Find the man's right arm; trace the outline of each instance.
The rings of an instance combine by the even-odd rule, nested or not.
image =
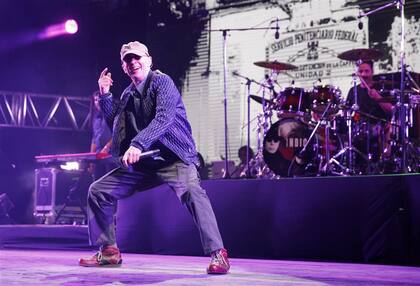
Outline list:
[[[99,101],[101,109],[104,115],[108,125],[112,131],[114,117],[115,117],[118,105],[115,99],[114,101],[111,91],[110,93],[110,87],[114,84],[110,72],[108,72],[108,68],[105,68],[101,73],[98,81],[100,96],[100,101]]]
[[[111,93],[109,93],[101,95],[99,101],[100,107],[103,113],[108,126],[112,130],[113,126],[114,116],[115,118],[118,107],[118,101],[115,99]]]

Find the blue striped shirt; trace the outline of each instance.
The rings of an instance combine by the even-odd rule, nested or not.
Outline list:
[[[197,165],[198,161],[195,144],[192,135],[191,127],[187,119],[185,108],[180,94],[171,78],[167,75],[150,71],[147,78],[141,95],[142,103],[142,112],[136,115],[143,117],[141,119],[144,124],[133,138],[128,138],[132,141],[130,145],[139,148],[143,151],[149,151],[153,144],[158,142],[164,145],[180,158],[184,162],[188,164],[193,163]],[[111,152],[113,156],[122,156],[126,150],[121,150],[121,143],[126,137],[125,118],[125,108],[130,97],[137,91],[135,86],[132,82],[124,91],[119,99],[114,98],[111,93],[105,94],[100,97],[100,104],[109,125],[112,126],[113,134],[113,141]]]

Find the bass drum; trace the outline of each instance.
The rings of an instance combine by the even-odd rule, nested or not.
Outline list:
[[[316,156],[317,139],[315,135],[302,156],[296,157],[304,147],[311,133],[310,129],[302,121],[290,118],[286,118],[276,122],[271,127],[264,138],[263,142],[264,146],[263,155],[265,162],[272,171],[277,175],[283,177],[298,176],[302,176],[306,175],[308,165]]]

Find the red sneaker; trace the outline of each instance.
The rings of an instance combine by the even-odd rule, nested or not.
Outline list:
[[[226,249],[220,249],[220,250],[212,252],[211,257],[211,261],[207,269],[207,273],[210,274],[227,274],[230,268],[230,264],[228,258],[228,254]]]
[[[96,254],[89,258],[83,258],[79,260],[79,264],[80,266],[89,267],[120,267],[122,263],[121,253],[117,247],[109,246],[102,248]]]

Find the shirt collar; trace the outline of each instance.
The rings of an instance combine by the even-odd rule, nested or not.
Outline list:
[[[143,81],[136,85],[135,84],[135,89],[140,93],[138,94],[143,94],[143,93],[147,79],[150,72],[149,70],[148,74]]]

